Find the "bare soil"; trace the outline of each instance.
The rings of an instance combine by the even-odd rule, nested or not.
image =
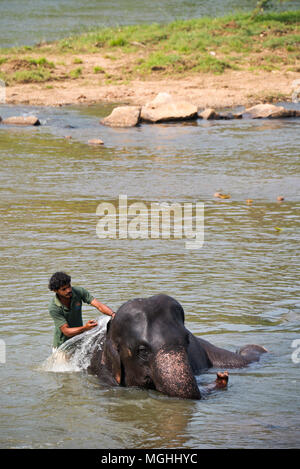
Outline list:
[[[291,99],[293,81],[300,78],[299,73],[286,70],[283,66],[281,70],[251,72],[244,70],[237,71],[229,70],[220,75],[208,74],[192,74],[174,78],[154,72],[150,77],[129,79],[121,75],[127,57],[121,57],[117,60],[111,60],[98,54],[84,54],[80,64],[74,63],[74,56],[64,56],[64,62],[60,64],[61,57],[46,57],[55,62],[55,73],[52,80],[42,83],[13,84],[6,87],[6,103],[11,104],[20,104],[58,106],[82,103],[88,104],[104,102],[143,105],[152,99],[160,92],[168,92],[173,96],[187,100],[195,104],[200,108],[212,107],[217,108],[234,107],[240,105],[246,106],[264,102],[273,102]],[[81,68],[80,76],[72,79],[68,73],[77,68]],[[100,67],[100,72],[95,74],[95,67]]]

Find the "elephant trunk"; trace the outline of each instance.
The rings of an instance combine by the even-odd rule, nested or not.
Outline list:
[[[176,350],[164,349],[159,350],[154,360],[152,377],[157,390],[169,396],[187,399],[200,399],[201,395],[191,368],[188,359],[186,351],[184,347],[177,347]]]

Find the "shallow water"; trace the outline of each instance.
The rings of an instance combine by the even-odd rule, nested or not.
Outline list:
[[[219,16],[236,12],[252,10],[256,3],[252,0],[217,0],[210,2],[203,0],[166,0],[162,1],[154,0],[148,2],[144,0],[87,0],[81,4],[74,0],[26,0],[26,7],[17,0],[0,0],[0,47],[21,46],[25,44],[29,45],[44,41],[56,40],[74,33],[82,32],[94,28],[145,23],[171,22],[177,19],[186,19],[204,16]],[[300,7],[300,0],[290,0],[278,5],[274,4],[274,8],[281,9],[296,9]]]
[[[113,129],[99,125],[99,119],[110,112],[111,106],[76,106],[55,109],[1,106],[0,113],[3,117],[25,113],[36,113],[44,124],[39,128],[0,127],[1,173],[1,248],[0,283],[2,293],[0,338],[6,344],[6,363],[0,364],[2,385],[0,438],[2,448],[241,448],[299,448],[299,364],[292,341],[300,338],[299,313],[299,208],[300,194],[299,171],[299,139],[300,121],[295,119],[277,120],[199,121],[185,124],[145,125],[131,129]],[[62,268],[72,275],[73,284],[83,286],[115,310],[128,299],[164,292],[178,299],[185,309],[187,328],[217,345],[233,350],[246,343],[259,343],[271,351],[260,362],[245,369],[231,370],[229,388],[198,402],[172,399],[155,392],[128,388],[107,389],[80,367],[57,371],[44,368],[51,353],[53,325],[47,310],[51,295],[46,288],[50,274]],[[98,204],[106,200],[116,204],[120,194],[128,195],[128,202],[203,202],[205,207],[205,245],[199,250],[186,250],[184,239],[99,239],[96,234]],[[197,378],[200,385],[213,381],[216,369]],[[99,312],[87,305],[83,310],[85,320],[97,317]],[[92,147],[86,143],[92,138],[101,138],[106,144],[102,147]],[[231,199],[219,200],[212,196],[217,191],[230,193]],[[283,194],[285,199],[281,204],[275,199]],[[245,204],[248,198],[254,199],[251,205]]]

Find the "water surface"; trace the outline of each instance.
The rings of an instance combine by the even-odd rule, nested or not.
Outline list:
[[[30,112],[38,115],[43,125],[36,128],[0,126],[1,176],[1,250],[0,283],[2,293],[1,312],[1,338],[6,344],[6,363],[1,365],[1,448],[224,448],[228,447],[291,448],[299,447],[299,364],[292,361],[292,341],[300,338],[299,315],[299,204],[300,198],[299,167],[299,149],[300,121],[295,119],[278,120],[200,121],[186,124],[144,125],[131,129],[113,129],[99,125],[99,118],[108,114],[112,106],[78,106],[55,109],[2,106],[0,112],[3,117]],[[46,287],[51,273],[61,269],[71,273],[73,284],[87,287],[98,299],[116,309],[127,299],[163,292],[175,297],[184,306],[187,328],[219,346],[234,350],[245,343],[259,343],[270,350],[261,362],[245,369],[231,370],[229,389],[197,402],[169,398],[153,391],[124,388],[108,389],[83,370],[47,371],[42,366],[51,354],[53,326],[47,307],[52,295]],[[143,239],[137,240],[99,239],[96,234],[98,203],[105,201],[117,203],[119,194],[126,194],[129,202],[205,202],[205,241],[202,250],[186,250],[184,240]],[[216,369],[198,377],[199,386],[213,380]],[[93,307],[85,306],[84,321],[99,316]],[[102,147],[92,147],[86,143],[92,138],[101,138],[106,144]],[[217,191],[230,193],[231,199],[219,200],[212,196]],[[278,194],[286,197],[282,204],[276,201]],[[247,198],[253,199],[251,206],[246,203]]]

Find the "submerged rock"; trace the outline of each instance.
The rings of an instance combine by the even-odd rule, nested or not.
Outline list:
[[[215,109],[211,108],[207,108],[203,111],[198,113],[198,117],[207,120],[225,120],[236,119],[240,119],[242,118],[242,114],[234,114],[230,112],[228,113],[218,113]]]
[[[214,193],[214,197],[222,199],[229,199],[231,197],[230,194],[224,194],[219,192],[215,192],[217,193]]]
[[[104,142],[100,139],[92,139],[88,141],[88,144],[91,145],[104,145]]]
[[[221,119],[241,119],[243,118],[243,114],[241,113],[237,113],[237,114],[229,112],[228,114],[221,114]]]
[[[14,116],[12,117],[11,117],[4,119],[2,123],[8,125],[19,125],[30,126],[28,125],[36,126],[40,125],[40,123],[39,119],[35,116]]]
[[[245,113],[250,117],[254,119],[265,118],[277,118],[296,117],[300,117],[300,111],[293,110],[287,109],[282,106],[278,106],[271,104],[259,104],[246,109]]]
[[[171,121],[175,121],[195,119],[197,118],[197,107],[189,102],[179,99],[173,98],[170,94],[166,93],[159,93],[156,98],[142,107],[140,117],[142,121],[153,123],[157,123]]]
[[[133,127],[138,125],[140,116],[141,108],[138,106],[121,106],[114,109],[110,115],[100,121],[101,124],[113,127]]]
[[[217,119],[219,118],[219,113],[216,112],[215,109],[211,108],[206,108],[205,110],[198,114],[198,115],[200,118],[208,120]]]

